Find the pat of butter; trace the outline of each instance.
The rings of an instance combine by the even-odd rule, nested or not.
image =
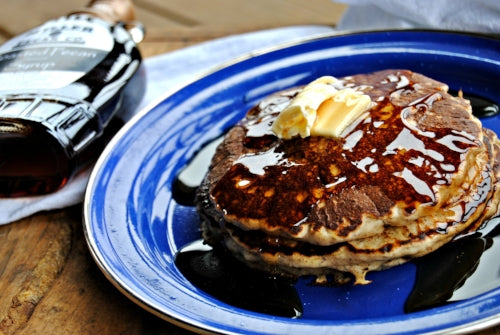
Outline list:
[[[290,102],[280,113],[272,126],[272,130],[279,138],[289,139],[299,134],[302,138],[310,136],[310,132],[316,119],[317,110],[322,103],[333,96],[338,90],[330,84],[335,83],[337,79],[330,76],[324,76],[313,81],[304,87]]]
[[[311,135],[315,136],[332,137],[336,138],[341,137],[342,133],[366,111],[371,108],[373,104],[369,96],[359,91],[356,91],[350,88],[346,88],[336,92],[332,97],[324,101],[318,108],[315,122],[310,131]]]
[[[330,76],[325,76],[317,79],[305,86],[301,92],[283,109],[276,119],[272,126],[272,130],[279,138],[288,139],[298,135],[304,138],[309,136],[340,137],[343,131],[359,117],[364,112],[373,106],[373,104],[369,96],[361,92],[348,88],[338,90],[330,84],[335,83],[337,79]]]

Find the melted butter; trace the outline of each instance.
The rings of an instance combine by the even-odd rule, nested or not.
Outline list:
[[[236,161],[235,164],[241,164],[247,168],[250,173],[257,175],[264,176],[266,167],[273,166],[290,166],[294,164],[284,158],[284,152],[276,152],[276,148],[272,148],[262,153],[256,154],[251,154],[243,156]]]
[[[403,179],[410,185],[411,185],[416,192],[422,195],[429,197],[434,203],[435,197],[434,193],[427,183],[423,180],[419,178],[409,169],[405,167],[402,172],[395,172],[394,175]]]
[[[399,89],[407,86],[411,83],[410,82],[407,76],[404,75],[392,74],[388,76],[386,76],[388,77],[380,82],[383,84],[392,83],[396,83],[395,89]]]
[[[377,164],[372,164],[374,163],[374,159],[371,157],[365,157],[359,161],[353,162],[353,166],[354,165],[359,169],[366,173],[366,172],[370,171],[371,172],[376,172],[378,171],[378,167]]]
[[[345,138],[345,141],[343,146],[343,150],[345,150],[352,151],[352,150],[363,136],[363,131],[359,130],[351,133],[350,135]]]
[[[370,97],[361,91],[346,87],[340,87],[337,79],[330,76],[323,76],[313,81],[302,88],[286,107],[281,110],[271,126],[272,131],[280,138],[285,139],[290,139],[296,136],[304,138],[310,136],[321,136],[333,138],[340,138],[344,132],[354,126],[354,124],[360,120],[362,115],[374,105]]]
[[[450,134],[451,135],[446,135],[441,138],[435,141],[446,146],[451,150],[459,153],[463,153],[467,151],[468,147],[475,145],[475,141],[471,140],[467,134],[458,134],[454,135]]]
[[[403,128],[402,130],[395,139],[395,140],[388,145],[383,155],[397,155],[401,151],[415,150],[421,153],[425,156],[427,156],[436,161],[442,162],[446,158],[444,158],[443,154],[431,149],[428,149],[423,141],[418,138],[411,130],[407,128]],[[423,157],[417,157],[420,158],[425,158]]]
[[[262,117],[255,120],[253,120],[248,124],[247,129],[248,129],[247,134],[248,137],[257,137],[273,135],[273,133],[271,130],[271,126],[274,119],[271,115],[266,115]]]

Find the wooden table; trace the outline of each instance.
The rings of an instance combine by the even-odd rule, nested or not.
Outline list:
[[[148,313],[120,293],[103,275],[89,254],[82,231],[81,205],[65,209],[37,214],[14,223],[0,227],[0,334],[185,334],[189,332]],[[135,0],[138,20],[145,24],[147,31],[146,38],[140,46],[142,54],[146,58],[217,37],[267,28],[299,24],[319,24],[336,25],[346,6],[326,0],[214,0],[210,1],[196,0]],[[0,13],[0,42],[35,26],[86,5],[86,0],[47,0],[43,1],[21,0],[2,0],[2,9]],[[481,334],[500,334],[500,326],[481,332]]]

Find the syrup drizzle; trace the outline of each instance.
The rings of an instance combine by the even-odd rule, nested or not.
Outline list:
[[[416,283],[413,290],[408,297],[405,306],[405,312],[409,313],[447,304],[455,291],[460,288],[478,267],[483,253],[493,245],[493,240],[490,236],[482,237],[478,233],[477,235],[459,239],[453,242],[449,243],[432,253],[412,261],[417,265]],[[490,264],[493,266],[498,266],[498,264]],[[496,244],[494,249],[499,249]]]
[[[214,249],[203,244],[202,240],[197,240],[180,250],[176,257],[176,265],[189,281],[202,290],[220,300],[237,307],[267,314],[297,318],[301,316],[303,311],[300,297],[295,289],[293,280],[274,277],[252,269],[234,260],[223,251]],[[483,230],[451,242],[430,254],[412,261],[417,267],[415,286],[407,298],[404,312],[409,313],[455,302],[454,294],[459,291],[462,298],[472,297],[480,293],[470,288],[483,286],[484,278],[475,276],[475,271],[479,268],[488,269],[491,274],[491,282],[500,281],[496,276],[498,265],[495,258],[486,258],[485,254],[499,254],[500,244],[496,239],[500,232],[500,218],[495,218],[483,225]],[[173,188],[173,199],[183,205],[193,206],[195,190],[207,169],[216,146],[222,138],[218,138],[202,148],[193,160],[182,170],[174,181]],[[464,146],[471,145],[470,138],[465,134],[454,134],[452,139],[442,135],[443,144],[451,151],[460,152]],[[432,151],[414,144],[421,156],[408,158],[416,165],[429,164],[429,160],[442,163],[441,154]],[[482,111],[498,110],[498,105],[478,97],[470,100],[476,115],[485,115]],[[365,133],[358,130],[351,133],[351,138],[344,143],[343,149],[348,152],[353,150]],[[441,172],[436,183],[447,183],[446,174],[454,171],[456,164],[440,164],[437,168]],[[376,173],[374,161],[359,161],[355,168]],[[267,141],[256,141],[247,145],[267,145],[273,140],[271,134],[261,134]],[[347,178],[341,177],[331,181],[328,187],[334,187],[338,184],[345,183]],[[372,126],[377,128],[385,125],[382,120],[370,120]],[[285,169],[290,168],[291,164],[283,161],[278,165]],[[192,173],[184,173],[190,169],[198,170],[198,176],[193,177]],[[252,128],[253,135],[257,135],[263,128]],[[424,137],[436,137],[435,133],[419,134]],[[392,147],[387,145],[384,149],[389,156]],[[400,78],[393,81],[399,84],[404,81]],[[424,194],[432,198],[426,189]],[[253,120],[254,124],[259,124],[259,120]],[[382,150],[378,147],[373,150]]]
[[[222,301],[231,305],[248,310],[276,316],[299,318],[303,312],[302,303],[292,280],[272,276],[264,272],[253,270],[231,257],[228,253],[218,249],[214,249],[204,244],[202,240],[197,240],[184,247],[178,254],[175,260],[176,266],[191,283],[200,289]]]
[[[306,222],[312,205],[326,201],[331,195],[353,187],[365,184],[383,189],[391,188],[385,193],[394,202],[405,201],[408,214],[421,204],[433,204],[436,200],[433,186],[450,184],[453,173],[457,171],[463,160],[463,155],[468,149],[480,145],[466,131],[454,132],[444,124],[437,127],[416,125],[422,114],[427,113],[442,100],[444,93],[432,91],[413,83],[404,74],[391,76],[381,81],[383,85],[372,91],[370,86],[366,86],[366,94],[372,95],[372,99],[381,102],[370,111],[369,117],[356,125],[347,138],[338,140],[319,137],[281,141],[270,132],[269,127],[286,100],[293,98],[293,92],[281,96],[276,103],[266,100],[251,110],[248,118],[239,124],[246,130],[245,146],[248,150],[218,182],[212,193],[216,202],[227,214],[257,219],[267,218],[269,225],[292,229],[299,222]],[[260,201],[246,202],[249,187]],[[344,82],[345,87],[353,84],[348,77]],[[332,174],[332,167],[341,173]],[[290,211],[290,203],[297,210]],[[284,180],[294,180],[286,184]]]
[[[196,240],[181,249],[176,256],[175,264],[191,283],[213,297],[237,307],[266,314],[295,318],[300,317],[303,312],[300,296],[294,288],[294,280],[269,276],[258,271],[253,270],[234,260],[226,253],[203,244],[203,240]],[[417,267],[416,283],[408,297],[405,306],[405,312],[408,313],[444,305],[457,300],[452,297],[460,289],[461,299],[474,296],[481,293],[472,288],[484,286],[484,277],[474,275],[479,266],[491,270],[489,282],[500,281],[496,276],[498,265],[495,257],[484,257],[487,250],[490,255],[500,254],[500,242],[497,237],[500,233],[500,219],[496,218],[484,225],[485,233],[478,233],[453,241],[430,254],[412,261]],[[206,158],[205,164],[200,164],[200,160],[192,160],[184,169],[196,167],[200,175],[185,184],[186,178],[180,179],[182,171],[174,181],[178,186],[173,196],[178,203],[193,206],[195,188],[192,184],[203,177],[214,149],[209,145],[205,145],[197,155]],[[220,137],[212,142],[220,144]]]
[[[463,97],[471,102],[472,110],[474,115],[479,118],[490,117],[500,114],[500,106],[496,103],[489,99],[473,94],[467,93],[463,93]],[[458,92],[454,91],[450,91],[450,94],[458,95]]]

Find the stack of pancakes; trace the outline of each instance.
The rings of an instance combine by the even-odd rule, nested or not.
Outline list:
[[[368,74],[362,74],[341,78],[335,85],[360,91],[370,96],[373,106],[338,138],[316,136],[281,139],[272,132],[271,126],[278,115],[302,88],[294,88],[271,95],[249,111],[244,119],[231,129],[217,149],[208,172],[198,191],[196,200],[204,238],[211,245],[222,245],[248,265],[280,275],[315,275],[320,280],[347,281],[354,277],[356,283],[367,283],[365,276],[368,271],[385,269],[432,252],[458,235],[475,230],[500,212],[500,142],[494,132],[482,128],[480,121],[472,115],[470,103],[466,100],[449,94],[447,85],[408,70],[386,70]]]

